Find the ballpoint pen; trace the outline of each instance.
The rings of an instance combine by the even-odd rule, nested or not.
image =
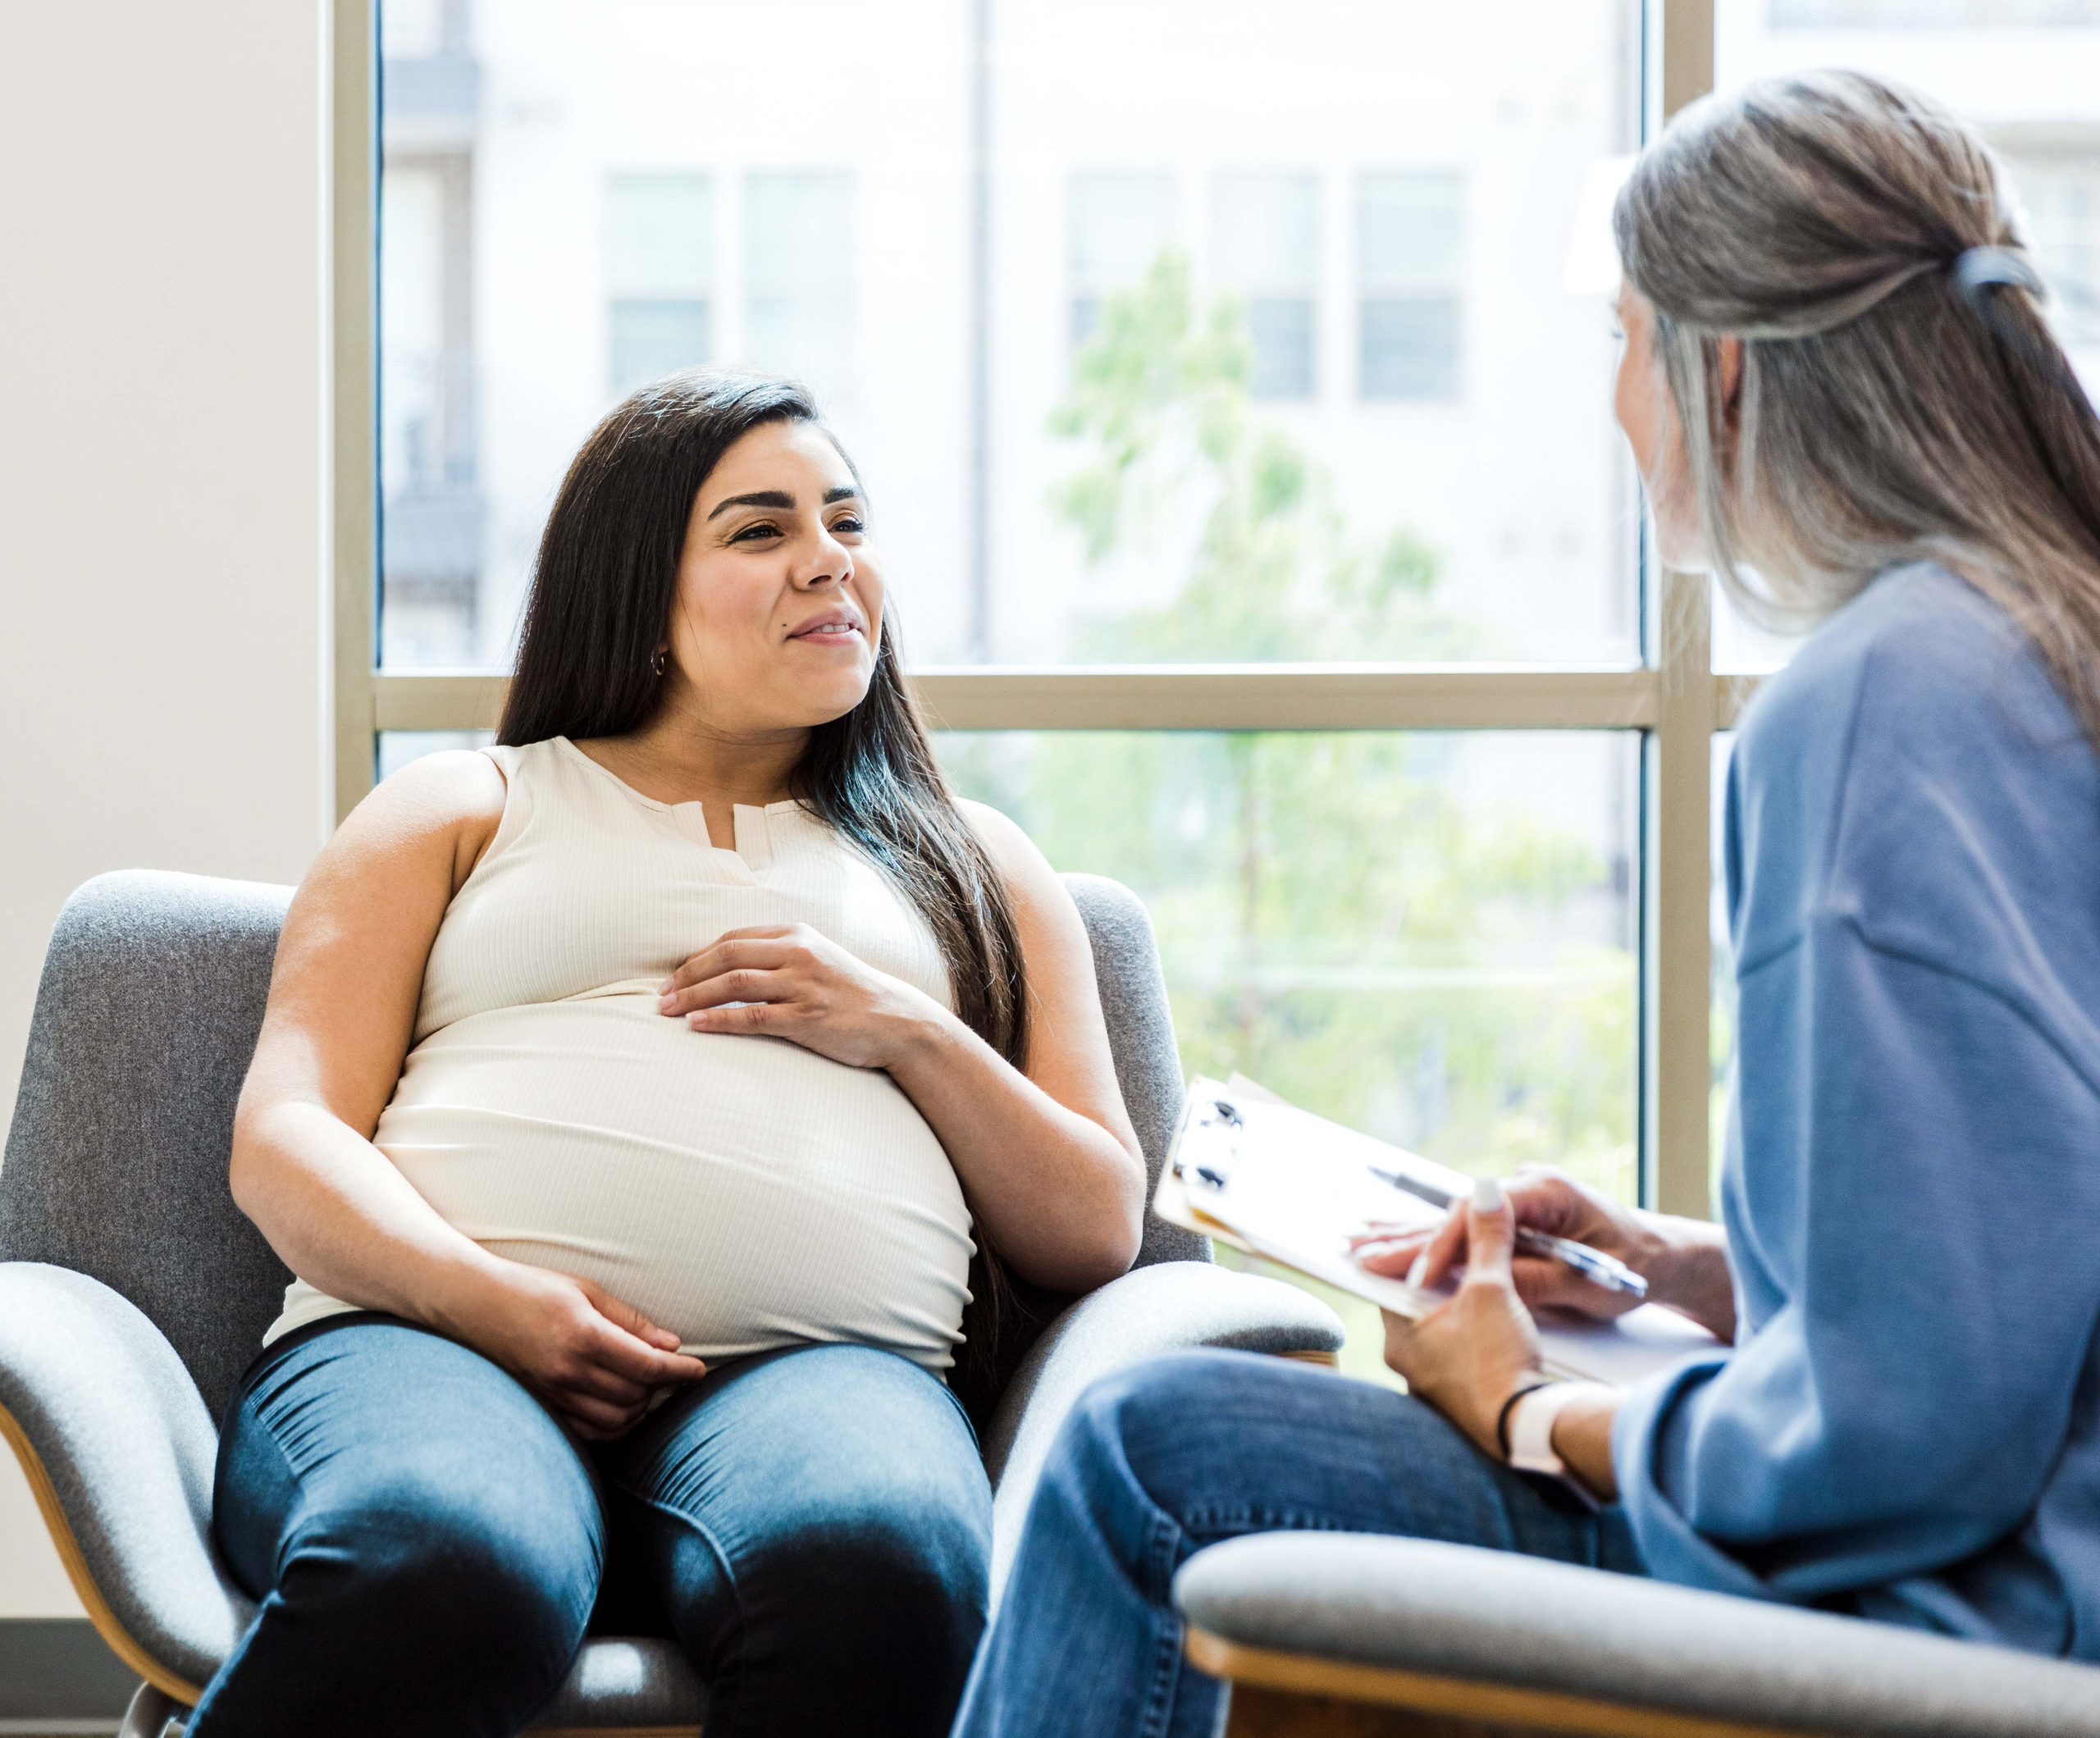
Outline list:
[[[1610,1255],[1580,1243],[1520,1226],[1516,1232],[1516,1246],[1529,1253],[1555,1258],[1604,1289],[1637,1298],[1645,1298],[1649,1289],[1646,1279]],[[1452,1192],[1395,1171],[1373,1166],[1367,1167],[1379,1180],[1448,1211],[1455,1198]]]

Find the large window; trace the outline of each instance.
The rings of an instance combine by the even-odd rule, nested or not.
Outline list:
[[[864,470],[916,682],[955,782],[1020,819],[1061,868],[1117,876],[1153,912],[1187,1066],[1243,1070],[1319,1110],[1474,1170],[1553,1158],[1623,1195],[1704,1212],[1732,1047],[1733,1012],[1713,848],[1730,728],[1748,691],[1790,648],[1745,630],[1703,583],[1646,571],[1633,477],[1609,420],[1609,315],[1590,260],[1609,249],[1595,195],[1664,112],[1764,71],[1844,63],[1918,84],[1982,123],[2006,163],[2073,361],[2100,381],[2100,4],[2093,0],[340,0],[336,49],[337,791],[342,810],[413,755],[486,740],[541,519],[568,458],[595,421],[636,383],[697,362],[742,363],[806,377]],[[823,70],[791,105],[767,68],[786,43]],[[1375,1324],[1356,1311],[1350,1367],[1376,1371]]]
[[[1638,142],[1642,92],[1638,0],[1509,0],[1500,6],[1099,0],[737,0],[671,9],[637,0],[385,0],[380,97],[381,670],[504,667],[546,504],[584,433],[642,380],[702,362],[788,372],[812,385],[869,480],[914,659],[921,668],[1177,662],[1450,660],[1636,666],[1642,656],[1635,496],[1608,409],[1612,340],[1602,299],[1565,281],[1585,174]],[[774,80],[737,75],[788,41],[822,45],[826,77],[881,100],[808,102],[785,120]]]
[[[865,475],[908,653],[952,778],[1020,819],[1059,867],[1124,880],[1153,912],[1187,1065],[1245,1070],[1317,1109],[1476,1170],[1552,1158],[1616,1191],[1696,1213],[1707,1202],[1710,744],[1737,693],[1714,678],[1696,587],[1669,608],[1644,565],[1635,478],[1610,422],[1608,299],[1575,273],[1585,190],[1661,111],[1701,89],[1697,0],[1510,0],[1493,6],[1274,0],[729,0],[675,9],[628,0],[386,0],[378,72],[340,57],[339,235],[379,241],[376,299],[350,264],[339,270],[344,429],[376,419],[377,466],[344,440],[339,797],[345,805],[414,753],[473,741],[494,722],[538,529],[568,458],[597,418],[638,381],[702,361],[783,369],[809,380]],[[803,100],[784,110],[777,79],[742,76],[782,42],[810,48],[866,101]],[[376,116],[378,177],[364,176],[357,144]]]

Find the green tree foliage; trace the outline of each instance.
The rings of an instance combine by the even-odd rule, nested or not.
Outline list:
[[[1239,733],[1055,732],[951,741],[947,755],[963,786],[1012,813],[1060,866],[1113,874],[1144,896],[1157,926],[1185,1065],[1217,1074],[1238,1068],[1304,1105],[1477,1171],[1549,1159],[1622,1190],[1633,1184],[1634,969],[1614,920],[1623,906],[1592,845],[1541,824],[1517,801],[1495,805],[1468,788],[1482,752],[1522,756],[1531,739],[1376,732]],[[1184,261],[1168,255],[1134,291],[1107,299],[1053,423],[1078,461],[1053,502],[1095,568],[1172,559],[1186,565],[1171,595],[1095,614],[1079,624],[1074,652],[1083,661],[1359,660],[1477,656],[1482,636],[1438,601],[1439,556],[1405,526],[1367,539],[1353,531],[1324,468],[1249,401],[1246,325],[1234,303],[1199,304]]]
[[[1155,555],[1169,527],[1201,526],[1184,582],[1169,601],[1101,614],[1081,624],[1073,651],[1084,662],[1296,661],[1455,659],[1477,653],[1477,636],[1434,604],[1439,557],[1405,527],[1368,545],[1353,539],[1327,473],[1285,431],[1256,419],[1246,390],[1251,357],[1242,311],[1230,299],[1199,310],[1183,258],[1168,253],[1138,289],[1104,300],[1097,332],[1075,358],[1071,394],[1053,414],[1052,431],[1081,445],[1084,461],[1054,492],[1053,506],[1077,535],[1089,565],[1098,568],[1122,555]]]

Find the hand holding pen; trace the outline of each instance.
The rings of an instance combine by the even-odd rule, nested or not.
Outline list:
[[[1519,1296],[1528,1307],[1568,1310],[1598,1318],[1614,1317],[1641,1303],[1649,1289],[1640,1271],[1659,1240],[1638,1213],[1556,1171],[1535,1169],[1522,1171],[1505,1186],[1519,1229],[1513,1273]],[[1438,1227],[1373,1225],[1351,1240],[1358,1260],[1367,1270],[1427,1288],[1440,1286],[1466,1259],[1466,1217],[1456,1210]],[[1383,1180],[1428,1200],[1431,1192],[1397,1173],[1390,1173]],[[1432,1203],[1449,1207],[1448,1197]]]

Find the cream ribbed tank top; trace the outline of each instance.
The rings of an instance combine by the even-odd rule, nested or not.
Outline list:
[[[650,800],[561,738],[486,750],[507,777],[506,801],[495,837],[445,912],[427,963],[410,1050],[373,1142],[447,1221],[500,1256],[593,1280],[680,1337],[683,1350],[713,1362],[797,1343],[851,1342],[892,1350],[937,1371],[951,1365],[967,1292],[970,1220],[953,1167],[932,1129],[888,1073],[842,1065],[783,1038],[701,1033],[657,1012],[658,984],[680,963],[731,928],[804,922],[873,966],[953,1006],[945,968],[930,928],[874,864],[796,802],[734,809],[735,851],[710,846],[701,805]],[[350,1307],[296,1280],[265,1340]]]

